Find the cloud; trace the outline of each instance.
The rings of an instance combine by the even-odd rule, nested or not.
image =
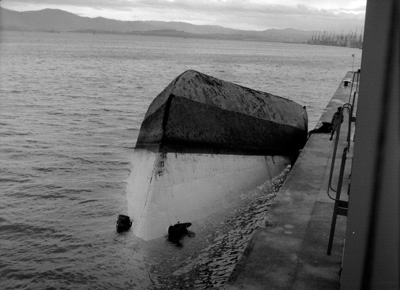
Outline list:
[[[75,0],[66,0],[62,1],[52,0],[3,0],[2,2],[3,6],[11,7],[12,6],[16,6],[20,7],[23,6],[34,7],[38,7],[38,9],[43,9],[43,7],[61,7],[78,7],[88,7],[96,9],[125,9],[130,7],[132,1],[122,0],[81,0],[83,1]]]
[[[2,5],[17,10],[36,10],[46,8],[60,8],[84,16],[94,17],[99,16],[124,20],[145,20],[178,21],[189,22],[195,24],[204,24],[219,25],[238,29],[261,30],[272,28],[293,28],[313,30],[317,24],[319,29],[330,29],[348,26],[347,30],[363,25],[365,13],[365,0],[238,0],[104,0],[64,0],[61,5],[59,0],[3,0]]]

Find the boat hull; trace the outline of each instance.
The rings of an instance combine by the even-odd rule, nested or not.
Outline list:
[[[198,152],[224,154],[267,155],[292,155],[305,145],[304,129],[292,125],[279,123],[269,120],[259,118],[238,112],[225,110],[209,104],[205,104],[182,97],[171,95],[166,103],[145,119],[141,128],[136,148],[146,148],[152,150],[168,152]]]
[[[190,153],[167,153],[155,152],[144,149],[136,149],[134,155],[134,165],[128,181],[127,195],[129,215],[134,221],[133,230],[135,235],[145,240],[151,240],[166,235],[168,227],[179,222],[194,222],[193,231],[196,224],[204,224],[208,218],[219,212],[223,212],[230,208],[239,200],[241,195],[270,179],[280,174],[292,162],[288,156],[260,156]],[[209,224],[215,224],[216,220],[212,219]]]
[[[157,96],[150,106],[142,123],[136,146],[136,148],[146,148],[150,150],[219,153],[265,155],[279,154],[283,155],[295,153],[304,146],[307,136],[307,112],[303,107],[292,101],[268,93],[257,91],[211,77],[195,71],[187,71],[178,77]]]
[[[179,76],[158,95],[149,107],[141,127],[135,149],[132,171],[128,181],[127,194],[129,215],[134,219],[133,230],[136,235],[146,240],[154,239],[166,234],[168,226],[181,222],[191,222],[195,228],[195,222],[200,222],[228,208],[238,200],[242,194],[276,176],[297,157],[299,150],[304,146],[307,136],[307,114],[305,109],[295,102],[270,94],[253,90],[208,76],[195,71],[188,71]]]

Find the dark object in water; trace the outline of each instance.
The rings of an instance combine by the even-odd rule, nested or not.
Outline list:
[[[178,223],[172,226],[169,226],[168,231],[168,240],[173,243],[177,245],[177,246],[181,246],[182,245],[180,241],[181,241],[183,237],[189,234],[189,231],[186,229],[192,225],[191,223],[179,223],[178,221]]]
[[[131,221],[129,216],[123,215],[119,215],[118,217],[117,224],[116,229],[117,227],[117,232],[122,232],[126,231],[130,229],[132,225],[132,221]]]
[[[332,130],[332,124],[329,122],[322,122],[322,126],[316,129],[312,130],[308,133],[308,138],[311,134],[316,133],[330,133]]]

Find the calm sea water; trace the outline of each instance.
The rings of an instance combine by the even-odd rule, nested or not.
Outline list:
[[[256,225],[253,221],[262,220],[265,209],[263,199],[274,194],[274,184],[264,185],[250,196],[264,197],[237,210],[213,233],[203,231],[179,249],[163,240],[145,243],[131,233],[117,234],[115,228],[117,215],[127,211],[125,196],[126,183],[132,164],[132,154],[141,121],[151,100],[179,74],[188,69],[192,69],[245,86],[283,96],[307,106],[310,121],[309,128],[313,128],[327,103],[347,71],[352,69],[354,53],[354,68],[359,67],[361,51],[356,49],[290,44],[131,36],[89,34],[0,32],[0,289],[174,289],[218,287],[224,283],[219,277],[228,277],[238,258],[227,260],[244,246]],[[243,228],[249,234],[243,238]],[[241,219],[234,218],[239,213]]]

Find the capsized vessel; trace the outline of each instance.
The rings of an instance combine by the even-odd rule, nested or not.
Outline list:
[[[200,223],[229,207],[240,198],[241,194],[278,175],[285,167],[293,162],[307,140],[307,114],[305,108],[290,100],[267,93],[254,90],[209,76],[192,70],[183,73],[170,83],[151,103],[142,123],[135,149],[132,169],[127,188],[128,211],[134,222],[133,227],[134,233],[146,241],[164,236],[169,226],[181,222]]]

